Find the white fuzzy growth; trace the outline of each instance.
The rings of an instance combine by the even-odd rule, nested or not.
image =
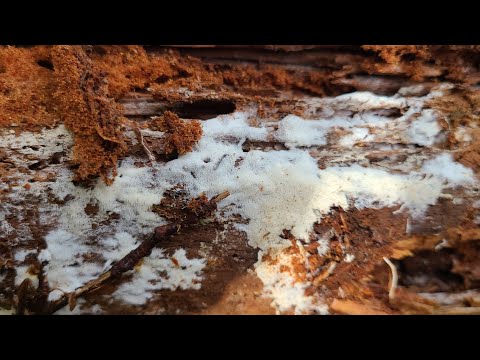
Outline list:
[[[308,288],[309,284],[296,281],[288,272],[280,272],[281,264],[288,267],[291,263],[291,258],[280,253],[276,258],[277,264],[272,264],[260,260],[255,265],[255,270],[257,275],[264,284],[264,293],[272,298],[272,305],[281,312],[294,310],[295,314],[301,314],[313,312],[320,314],[328,314],[328,307],[312,296],[306,296],[304,291]],[[259,259],[263,256],[263,252],[259,251]]]
[[[21,249],[16,251],[14,257],[15,261],[19,262],[23,262],[28,255],[36,252],[36,250],[29,250]]]
[[[277,140],[284,142],[287,147],[302,146],[325,145],[326,141],[325,137],[327,133],[328,123],[326,122],[311,120],[313,121],[306,121],[299,117],[294,115],[289,115],[280,122],[278,130],[276,133]]]
[[[375,95],[371,92],[356,92],[342,95],[330,100],[330,102],[334,103],[337,109],[352,109],[356,111],[363,111],[367,110],[380,109],[401,108],[406,106],[406,100],[401,97],[392,97]]]
[[[104,271],[108,269],[113,262],[118,260],[124,257],[131,251],[136,248],[138,244],[137,240],[133,236],[126,232],[119,232],[114,234],[114,236],[102,240],[101,245],[103,253],[106,262],[103,267]]]
[[[88,309],[88,314],[95,315],[101,315],[103,312],[101,306],[97,304],[96,304],[92,306]]]
[[[101,267],[97,264],[84,262],[82,256],[92,250],[86,245],[81,243],[77,236],[62,230],[57,230],[49,233],[45,239],[47,243],[47,249],[41,251],[38,257],[40,261],[46,261],[45,269],[50,287],[54,289],[58,288],[66,292],[72,291],[99,275],[101,271]]]
[[[76,235],[63,230],[56,230],[49,233],[45,239],[47,243],[47,249],[41,251],[39,255],[39,260],[46,263],[44,269],[47,275],[50,287],[54,289],[59,289],[66,292],[72,291],[98,276],[114,261],[120,259],[136,247],[134,238],[128,234],[124,233],[116,233],[113,238],[108,238],[100,242],[95,246],[90,246],[86,244]],[[84,260],[84,255],[94,251],[100,253],[104,259],[103,263],[88,262]],[[54,298],[59,297],[58,293],[50,295]]]
[[[8,188],[8,181],[0,183],[0,189],[4,190],[8,189],[5,195],[5,200],[0,207],[0,236],[5,235],[10,235],[15,232],[17,241],[28,241],[33,237],[28,226],[22,222],[22,212],[24,208],[17,205],[19,200],[24,200],[26,194],[37,195],[46,199],[46,191],[49,183],[38,182],[31,184],[32,190],[27,190],[23,186],[31,177],[32,171],[28,170],[28,166],[41,160],[48,161],[52,155],[58,152],[65,152],[67,156],[71,153],[70,149],[73,143],[73,138],[63,125],[61,125],[54,129],[44,129],[40,133],[22,132],[18,136],[0,131],[0,150],[5,151],[8,155],[8,160],[13,162],[19,170],[11,174],[6,173],[5,178],[13,180],[18,185]],[[10,216],[13,214],[20,223],[15,229],[6,221],[6,216]],[[59,167],[59,165],[52,165],[51,168]],[[40,206],[44,204],[39,202]]]
[[[320,172],[320,181],[319,186],[321,190],[320,201],[316,207],[323,213],[328,212],[331,206],[336,205],[347,209],[351,200],[356,208],[378,208],[394,206],[400,204],[409,209],[413,215],[422,215],[429,205],[435,204],[443,189],[442,180],[435,178],[425,178],[420,174],[399,175],[390,173],[384,170],[362,167],[355,164],[348,167],[331,167]]]
[[[443,153],[430,160],[426,161],[423,166],[421,171],[426,174],[432,175],[453,185],[466,185],[473,184],[476,180],[473,170],[464,166],[460,163],[455,162],[452,155],[448,153]]]
[[[428,109],[422,112],[421,116],[414,120],[412,124],[408,130],[408,135],[411,142],[419,145],[426,146],[431,146],[436,142],[436,138],[441,131],[441,127],[439,125],[437,121],[437,117],[435,111]]]
[[[46,238],[48,248],[40,253],[39,260],[47,262],[45,269],[48,275],[50,287],[55,289],[49,295],[49,300],[53,301],[60,298],[64,292],[70,292],[81,286],[90,280],[97,277],[110,266],[112,262],[120,259],[136,247],[136,241],[130,234],[121,232],[103,240],[93,248],[82,243],[78,237],[62,230],[50,233]],[[113,296],[118,299],[130,304],[140,305],[152,297],[151,290],[166,289],[174,290],[178,288],[185,289],[189,288],[200,289],[201,271],[205,265],[204,259],[187,259],[183,249],[177,250],[173,256],[178,260],[179,267],[175,266],[170,258],[164,258],[162,249],[154,249],[151,256],[145,259],[139,270],[131,281],[120,286]],[[99,263],[86,262],[81,256],[93,251],[102,254],[105,262]],[[167,278],[159,277],[163,270],[167,272]],[[73,314],[80,313],[78,309]],[[86,312],[92,312],[91,308]],[[64,314],[71,314],[69,311]]]
[[[76,306],[71,312],[68,306],[66,306],[54,313],[54,315],[80,315],[84,314],[93,315],[99,315],[103,313],[102,309],[100,305],[96,304],[90,307],[86,307],[86,308],[83,307],[86,302],[83,298],[79,298],[78,297]]]
[[[388,118],[377,116],[373,114],[358,114],[351,118],[341,117],[333,117],[328,119],[306,120],[294,115],[289,115],[279,122],[278,129],[274,134],[275,139],[284,143],[289,148],[298,147],[322,146],[327,144],[327,137],[334,129],[343,129],[352,133],[341,139],[339,145],[349,147],[359,140],[370,141],[374,140],[374,136],[369,135],[369,128],[383,128],[387,125]]]
[[[122,284],[112,296],[126,303],[134,305],[139,305],[143,304],[151,298],[153,291],[162,289],[175,290],[179,288],[184,290],[190,288],[200,290],[202,277],[202,271],[205,266],[205,259],[187,259],[185,249],[177,249],[171,258],[165,256],[163,250],[159,249],[154,249],[149,257],[145,258],[141,266],[135,270],[133,278],[128,282]],[[172,257],[176,259],[178,266],[172,261]],[[166,276],[161,273],[165,272]]]
[[[63,206],[58,220],[61,228],[76,235],[95,234],[92,230],[92,218],[101,221],[108,218],[109,214],[116,213],[121,215],[121,219],[116,226],[119,231],[132,232],[143,234],[148,233],[154,227],[162,224],[162,220],[154,213],[150,211],[152,205],[158,203],[161,198],[166,186],[157,186],[152,180],[153,174],[150,168],[137,168],[133,165],[133,161],[127,159],[119,168],[117,178],[111,186],[107,186],[100,180],[92,190],[74,186],[70,178],[70,174],[65,170],[60,172],[56,182],[50,186],[55,194],[61,199],[70,194],[75,197]],[[83,211],[89,203],[97,205],[100,212],[94,217],[89,216]]]
[[[318,172],[316,163],[306,152],[298,150],[265,153],[260,151],[252,151],[237,170],[236,183],[228,189],[231,194],[230,200],[238,205],[236,211],[250,220],[249,225],[238,225],[239,229],[244,230],[247,234],[250,245],[265,250],[272,248],[289,246],[289,242],[279,237],[284,229],[291,230],[295,237],[308,240],[309,233],[313,224],[318,218],[314,211],[317,206],[321,201],[322,190],[319,186]]]
[[[6,209],[4,210],[0,210],[0,234],[8,235],[12,234],[15,230],[7,221],[6,219],[6,215],[9,215],[9,213]]]
[[[355,128],[351,130],[351,134],[342,137],[339,143],[341,146],[350,148],[354,146],[357,142],[362,141],[369,142],[367,141],[371,141],[375,138],[371,135],[369,135],[369,130],[366,128]]]
[[[48,301],[52,301],[51,302],[59,300],[63,295],[65,293],[59,289],[55,289],[51,291],[48,296]]]
[[[80,315],[83,313],[81,308],[84,303],[85,305],[85,299],[81,298],[79,298],[78,297],[76,306],[71,312],[68,306],[66,306],[59,310],[54,313],[54,315],[61,315],[59,316],[66,315]]]
[[[250,245],[264,250],[289,246],[289,242],[280,238],[283,229],[290,229],[295,237],[307,240],[314,222],[320,219],[318,214],[326,214],[334,204],[347,208],[352,200],[358,208],[402,205],[416,215],[422,214],[428,206],[434,204],[444,188],[443,181],[446,177],[424,177],[431,172],[428,163],[424,172],[414,172],[406,175],[392,174],[387,171],[373,168],[364,168],[355,164],[347,167],[330,167],[322,171],[318,170],[315,160],[306,151],[293,148],[288,151],[265,152],[261,151],[242,152],[241,143],[253,132],[255,139],[261,138],[262,134],[257,128],[249,127],[244,120],[246,115],[238,114],[234,117],[204,121],[204,134],[195,151],[157,168],[161,177],[153,178],[150,174],[155,169],[142,169],[142,181],[157,182],[156,188],[163,187],[167,184],[184,183],[192,195],[205,191],[209,197],[227,190],[231,193],[221,204],[234,203],[228,213],[237,213],[250,220],[249,224],[240,224],[236,226],[247,233]],[[464,184],[468,169],[460,171],[457,178],[449,177],[452,185]],[[444,165],[448,164],[458,169],[465,169],[462,165],[443,159]],[[221,140],[232,133],[240,140],[234,142]],[[309,141],[290,138],[292,143],[304,144]],[[232,126],[233,121],[241,122],[241,127]],[[297,133],[304,135],[304,128],[300,126]],[[341,120],[335,119],[327,122],[339,124]],[[295,117],[289,117],[296,122],[303,121]],[[239,165],[234,163],[243,157]],[[119,172],[124,173],[121,166]]]
[[[23,266],[17,266],[15,270],[16,270],[16,275],[14,283],[15,283],[15,286],[19,286],[24,280],[29,279],[30,279],[34,288],[37,288],[39,284],[39,280],[37,276],[38,275],[33,275],[27,270],[29,270],[29,266],[21,265]]]
[[[330,242],[329,238],[324,236],[325,237],[318,237],[317,235],[317,243],[320,245],[317,247],[317,251],[318,255],[322,256],[326,255],[328,251],[330,248],[329,246]]]
[[[284,143],[288,148],[297,147],[323,146],[327,144],[327,137],[332,131],[341,129],[350,133],[342,137],[338,143],[341,147],[350,148],[358,142],[387,142],[412,143],[424,146],[430,146],[442,139],[442,130],[437,121],[437,115],[432,109],[422,109],[423,98],[413,98],[409,99],[401,98],[378,97],[370,93],[355,93],[336,97],[331,103],[337,110],[350,109],[359,112],[351,117],[336,115],[326,119],[304,120],[298,116],[290,115],[278,123],[278,129],[274,134],[275,139]],[[395,119],[385,116],[377,115],[375,111],[390,108],[407,109],[403,115]],[[340,102],[343,97],[344,103]]]
[[[237,112],[230,115],[222,115],[218,117],[202,123],[204,134],[208,134],[210,138],[218,139],[224,136],[234,137],[240,140],[246,140],[247,138],[251,140],[264,140],[268,133],[266,128],[257,128],[248,125],[247,120],[249,114],[244,112]]]
[[[66,144],[71,145],[74,140],[63,124],[53,129],[43,129],[40,133],[24,132],[20,133],[19,135],[0,133],[0,148],[5,148],[24,155],[34,155],[40,158],[45,159],[51,157],[56,152],[64,150]]]

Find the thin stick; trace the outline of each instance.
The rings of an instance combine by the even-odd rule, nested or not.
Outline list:
[[[157,227],[152,235],[141,243],[138,247],[131,251],[109,269],[97,278],[90,281],[78,288],[74,292],[68,293],[64,293],[60,299],[48,304],[46,311],[47,314],[52,314],[69,304],[72,311],[76,305],[76,299],[81,296],[84,296],[102,287],[108,280],[120,277],[124,273],[134,268],[137,263],[143,258],[150,255],[154,247],[161,241],[180,231],[181,227],[186,227],[200,222],[201,218],[210,215],[216,210],[218,202],[229,196],[229,192],[225,191],[211,199],[208,204],[198,217],[192,213],[183,220],[182,223],[176,222]]]
[[[344,217],[342,213],[340,211],[339,215],[343,226],[345,230],[348,230],[348,227]]]
[[[227,191],[225,191],[221,193],[216,196],[212,199],[215,203],[217,203],[229,196],[231,194]]]
[[[137,126],[135,127],[134,128],[135,134],[137,135],[137,139],[138,141],[141,145],[147,155],[148,158],[150,162],[155,162],[156,159],[155,158],[146,144],[143,137],[142,130]]]
[[[154,234],[145,240],[136,248],[130,252],[117,262],[107,271],[100,275],[99,277],[88,282],[71,293],[64,293],[61,298],[49,304],[45,313],[52,314],[69,304],[72,311],[75,307],[77,298],[88,294],[100,288],[110,279],[120,277],[123,273],[133,269],[138,262],[144,257],[150,255],[154,247],[161,241],[176,233],[179,228],[179,224],[174,223],[157,227]]]
[[[327,270],[326,270],[314,279],[313,282],[314,285],[318,285],[332,274],[335,269],[337,265],[337,263],[336,262],[332,262],[329,266]]]
[[[383,260],[386,262],[389,267],[391,271],[391,275],[392,275],[390,284],[389,297],[390,300],[393,300],[395,296],[395,292],[398,285],[398,275],[397,270],[395,266],[388,258],[384,257],[383,256]]]

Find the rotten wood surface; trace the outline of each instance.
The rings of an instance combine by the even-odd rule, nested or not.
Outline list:
[[[85,308],[97,303],[106,313],[135,314],[266,313],[276,312],[270,305],[271,300],[262,296],[262,283],[250,270],[257,260],[258,251],[248,246],[245,235],[218,223],[211,223],[198,228],[186,230],[163,240],[162,246],[169,255],[181,244],[192,257],[208,253],[209,261],[200,290],[162,290],[145,306],[131,307],[107,300],[109,296],[124,279],[115,279],[86,298]],[[318,235],[322,234],[323,226],[333,226],[341,235],[336,241],[338,253],[342,253],[341,246],[352,248],[358,262],[351,265],[341,263],[334,272],[324,271],[317,281],[334,312],[349,314],[381,314],[398,313],[399,308],[389,307],[394,288],[390,278],[392,270],[382,259],[390,255],[390,243],[404,237],[408,222],[406,217],[394,219],[388,214],[396,209],[343,212],[335,208],[323,224],[317,224],[315,230]],[[209,46],[176,46],[175,50],[183,56],[193,56],[208,64],[253,64],[260,70],[266,66],[290,70],[305,69],[337,74],[336,83],[350,86],[356,90],[365,90],[380,94],[393,94],[403,87],[420,83],[424,86],[421,92],[426,92],[438,81],[446,76],[446,66],[425,61],[420,68],[421,72],[432,75],[426,80],[414,80],[404,72],[406,64],[396,67],[381,63],[379,72],[370,74],[360,68],[364,61],[378,61],[375,53],[366,53],[356,46],[247,47]],[[410,238],[408,259],[392,259],[392,265],[398,268],[398,286],[419,293],[427,289],[429,294],[444,291],[443,301],[447,307],[431,310],[439,314],[478,313],[478,295],[467,297],[476,285],[474,275],[473,283],[466,287],[462,278],[451,272],[454,266],[459,269],[465,254],[474,254],[477,245],[466,248],[453,247],[436,251],[426,239],[421,245],[419,238]],[[232,88],[233,96],[201,90],[177,100],[163,97],[144,89],[130,92],[117,101],[123,105],[124,115],[131,120],[140,122],[172,110],[184,119],[207,119],[243,108],[238,99],[246,100],[246,90]],[[441,224],[444,228],[471,227],[475,211],[469,204],[454,204],[443,198],[429,213],[428,221],[417,226],[416,232],[438,246],[440,239],[435,230]],[[27,245],[31,248],[41,248],[45,246],[43,238],[50,228],[48,224],[42,224],[33,202],[28,204],[20,204],[17,218],[7,219],[13,227],[20,228],[20,218],[28,219],[36,243]],[[397,161],[401,161],[425,149],[399,144],[394,151],[379,150],[365,145],[366,156],[362,165],[368,166],[372,163],[389,165]],[[6,249],[1,256],[2,275],[6,273],[5,282],[12,283],[15,275],[10,244],[15,244],[15,235],[3,236],[0,246]],[[291,103],[303,104],[306,94],[266,90],[264,98],[277,98],[281,93],[289,112],[295,107]],[[322,149],[310,149],[320,166],[336,158],[341,159],[342,151],[333,147]],[[244,151],[257,150],[270,151],[287,149],[283,143],[247,141],[243,145]],[[29,298],[24,288],[3,287],[0,300],[4,302],[15,293],[21,298]],[[366,299],[374,298],[378,302],[363,303],[357,299],[338,299],[341,286],[345,287],[342,291],[356,292]],[[0,160],[3,170],[14,171],[7,155],[3,156],[0,149]],[[154,54],[163,52],[166,47],[146,47],[148,53]],[[425,276],[428,285],[417,285],[415,275]],[[354,286],[368,278],[369,290]],[[37,171],[46,175],[51,164],[47,164]],[[432,277],[445,272],[450,274],[433,281]],[[247,105],[255,102],[258,98],[248,97]],[[368,265],[375,270],[368,273],[362,268]],[[39,181],[53,181],[42,174]],[[333,263],[327,263],[324,269],[329,270]],[[478,236],[474,236],[471,242],[477,244]],[[362,274],[352,282],[353,274]],[[63,164],[62,156],[55,163]],[[471,266],[461,270],[467,273]],[[220,232],[224,238],[218,242]],[[462,194],[453,193],[461,199]]]

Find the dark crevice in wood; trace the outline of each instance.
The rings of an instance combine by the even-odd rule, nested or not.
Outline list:
[[[40,66],[49,70],[54,71],[54,67],[53,63],[49,60],[45,60],[41,59],[43,60],[38,60],[37,63]]]
[[[452,270],[453,265],[452,260],[454,257],[454,251],[450,249],[443,249],[439,251],[431,251],[423,250],[418,252],[415,256],[406,258],[397,262],[397,266],[399,273],[400,285],[406,287],[411,287],[417,292],[452,292],[464,290],[464,284],[462,276],[453,273]]]
[[[201,100],[195,101],[191,103],[187,102],[182,102],[176,103],[172,106],[170,110],[176,113],[181,118],[206,120],[220,115],[233,113],[236,108],[235,102],[228,100],[215,100],[205,99]]]
[[[175,112],[180,118],[189,119],[196,119],[205,120],[214,118],[220,115],[233,113],[236,109],[234,101],[223,99],[201,99],[190,102],[186,101],[171,103],[166,101],[158,100],[149,95],[143,94],[132,96],[131,95],[119,100],[124,107],[124,116],[134,120],[142,121],[154,116],[159,116],[168,111]]]

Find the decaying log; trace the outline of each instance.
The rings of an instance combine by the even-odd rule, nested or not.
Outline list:
[[[349,131],[340,127],[333,132],[326,145],[297,147],[308,152],[322,170],[330,166],[346,167],[357,163],[364,168],[395,168],[392,173],[401,176],[412,157],[418,156],[417,169],[427,157],[444,151],[478,175],[479,167],[478,132],[461,133],[478,125],[478,83],[480,79],[478,49],[467,46],[438,46],[378,49],[355,46],[190,46],[179,45],[135,47],[86,47],[86,52],[102,70],[94,86],[110,86],[103,105],[114,103],[136,136],[134,169],[173,160],[159,155],[157,146],[163,139],[161,131],[147,129],[152,119],[170,111],[186,121],[203,120],[252,108],[256,109],[248,119],[249,125],[259,127],[268,122],[268,130],[276,129],[274,123],[291,114],[307,119],[356,118],[380,114],[388,118],[386,129],[405,113],[404,108],[379,101],[370,107],[359,104],[343,108],[343,103],[325,106],[324,99],[356,91],[368,91],[376,95],[418,97],[426,95],[440,84],[451,86],[441,103],[427,103],[426,108],[441,112],[441,141],[430,145],[410,143],[401,137],[373,142],[354,140],[351,157],[347,157],[337,141]],[[259,258],[259,250],[251,247],[245,234],[227,223],[214,222],[198,226],[199,220],[211,215],[216,205],[226,194],[213,198],[206,209],[181,219],[175,219],[175,192],[157,207],[157,214],[171,222],[159,227],[136,248],[95,279],[51,302],[40,303],[48,297],[48,281],[36,256],[46,247],[44,238],[54,227],[41,218],[33,195],[27,194],[24,202],[7,197],[17,188],[27,190],[39,183],[54,184],[54,170],[76,170],[65,149],[45,159],[35,158],[44,149],[27,144],[26,158],[18,158],[13,147],[0,148],[0,204],[10,204],[11,213],[0,213],[0,307],[14,308],[19,314],[54,313],[69,304],[72,310],[80,297],[91,310],[96,303],[109,313],[233,313],[237,312],[274,313],[271,300],[263,293],[265,287],[252,270]],[[290,252],[300,251],[306,263],[293,263],[293,269],[309,284],[306,294],[321,293],[331,312],[345,314],[387,314],[410,313],[446,314],[478,314],[480,278],[476,262],[479,252],[478,220],[475,189],[467,194],[458,189],[448,189],[428,211],[422,223],[399,207],[369,209],[332,207],[313,228],[311,242],[297,242]],[[0,58],[0,94],[19,94],[18,99],[0,102],[6,109],[0,116],[1,131],[7,136],[59,126],[63,121],[58,117],[50,119],[44,114],[55,108],[48,103],[49,90],[55,87],[55,74],[61,73],[49,62],[48,49],[40,49],[31,56],[22,47],[21,52],[31,64],[21,71],[18,89],[4,79],[12,65],[2,60],[23,59],[13,52]],[[142,308],[107,302],[116,287],[143,257],[148,257],[158,244],[168,259],[179,246],[186,250],[190,258],[203,258],[207,264],[201,289],[157,290],[152,300]],[[274,138],[255,140],[247,138],[237,150],[244,155],[235,160],[235,166],[241,166],[245,154],[254,152],[289,151],[292,145]],[[58,199],[51,193],[51,205],[67,204],[73,194]],[[39,97],[31,88],[36,80],[46,92],[45,98]],[[17,268],[25,271],[27,278],[15,286]],[[231,160],[226,153],[220,159],[215,170]],[[223,135],[226,143],[237,143],[242,139]],[[113,213],[101,221],[113,223],[118,215]],[[94,204],[87,204],[84,213],[97,211]],[[324,239],[330,245],[326,252],[319,246]],[[366,126],[359,130],[372,135],[374,130]],[[19,105],[22,99],[30,99],[22,110]],[[279,265],[279,273],[287,272],[288,266]],[[92,184],[75,184],[79,190]],[[252,219],[234,219],[244,224]],[[102,139],[108,140],[108,135],[101,131]],[[35,116],[44,116],[37,125]],[[425,303],[418,299],[425,294]],[[142,66],[134,65],[139,58]]]

